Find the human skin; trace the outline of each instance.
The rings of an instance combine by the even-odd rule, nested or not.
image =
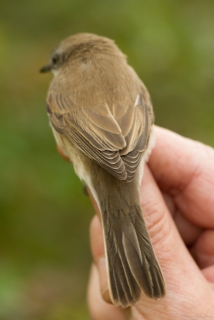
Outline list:
[[[94,262],[91,270],[88,291],[88,302],[91,315],[94,320],[120,320],[129,319],[136,320],[201,319],[214,319],[214,149],[201,143],[185,138],[162,128],[155,127],[156,145],[153,150],[145,170],[141,188],[141,203],[146,223],[156,255],[162,269],[166,284],[166,295],[163,299],[153,300],[142,294],[141,299],[132,307],[124,310],[111,304],[109,295],[106,269],[105,264],[103,238],[98,208],[92,198],[97,215],[92,219],[90,233],[92,253]]]

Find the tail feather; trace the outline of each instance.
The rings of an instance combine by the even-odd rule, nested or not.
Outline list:
[[[133,277],[124,251],[122,241],[121,232],[111,232],[112,236],[111,241],[108,237],[107,246],[107,254],[109,277],[110,287],[110,291],[113,302],[117,305],[121,305],[124,307],[126,307],[133,304],[139,299],[141,291],[136,281]]]
[[[149,270],[148,271],[147,261],[144,254],[140,251],[140,255],[139,253],[133,245],[131,241],[125,236],[123,238],[127,240],[123,242],[123,244],[124,248],[127,261],[128,261],[129,267],[131,271],[132,275],[135,279],[138,285],[144,290],[147,295],[151,296],[153,291],[151,276]],[[136,237],[136,232],[135,235]],[[138,245],[139,247],[139,242]]]
[[[154,252],[150,239],[145,223],[142,217],[141,207],[138,207],[136,211],[137,217],[137,223],[135,229],[138,233],[138,237],[141,248],[141,249],[144,253],[148,267],[150,275],[151,275],[152,287],[153,288],[151,297],[155,299],[158,298],[163,297],[165,294],[165,284],[162,272],[160,268],[159,264]],[[150,296],[150,293],[146,295]],[[137,226],[138,223],[138,228]]]
[[[125,279],[121,279],[120,274],[117,274],[115,270],[111,270],[110,274],[112,274],[113,278],[111,278],[111,281],[113,281],[113,286],[115,287],[116,291],[116,297],[115,302],[116,305],[120,305],[120,303],[126,306],[127,300],[126,295],[125,297],[125,292],[122,287],[122,283],[124,280]]]
[[[123,229],[122,240],[126,255],[126,256],[130,254],[130,252],[135,251],[136,251],[137,256],[138,255],[141,262],[142,264],[142,256],[136,232],[132,223],[130,221],[130,225],[126,226],[123,226]]]
[[[162,273],[154,253],[145,224],[142,217],[140,206],[136,205],[130,208],[129,216],[118,210],[113,214],[108,212],[106,203],[102,211],[102,215],[104,230],[105,240],[109,277],[110,294],[114,304],[126,307],[135,303],[140,297],[142,291],[150,298],[157,298],[162,297],[165,293],[165,288]]]
[[[122,232],[118,232],[117,236],[115,237],[116,241],[117,245],[118,243],[117,250],[118,254],[117,255],[115,261],[118,261],[118,267],[114,268],[115,272],[116,272],[121,275],[122,274],[124,275],[122,280],[121,276],[120,275],[120,279],[122,282],[122,288],[123,286],[125,293],[126,291],[127,300],[129,304],[133,304],[140,296],[141,291],[135,279],[132,275],[132,272],[129,264],[129,260],[127,259],[123,242]]]
[[[110,275],[110,280],[111,281],[113,280],[114,285],[115,284],[117,292],[117,299],[114,300],[115,304],[119,306],[119,305],[123,305],[123,307],[127,307],[129,305],[128,300],[129,302],[132,298],[127,287],[127,283],[122,267],[119,262],[118,267],[120,267],[121,268],[119,273],[116,271],[119,269],[115,269],[111,270],[110,274],[112,274],[113,278],[112,279]]]

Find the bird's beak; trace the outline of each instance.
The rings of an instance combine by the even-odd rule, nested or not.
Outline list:
[[[51,71],[52,67],[51,64],[47,64],[47,65],[43,67],[39,70],[41,74],[42,73],[43,73]]]

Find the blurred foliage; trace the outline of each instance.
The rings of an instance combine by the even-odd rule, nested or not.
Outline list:
[[[89,319],[85,300],[87,280],[91,258],[89,248],[88,226],[93,212],[87,197],[83,194],[81,184],[70,166],[60,159],[56,152],[55,145],[45,111],[45,98],[51,75],[40,76],[38,69],[46,63],[52,50],[63,38],[78,32],[91,32],[113,38],[122,50],[127,54],[129,62],[136,70],[149,89],[152,96],[156,117],[156,123],[189,137],[214,145],[214,96],[213,92],[214,82],[214,0],[192,1],[153,0],[149,1],[133,0],[104,1],[70,0],[30,0],[1,0],[0,39],[0,106],[1,110],[0,121],[1,153],[0,160],[1,175],[0,192],[0,320],[68,320]]]

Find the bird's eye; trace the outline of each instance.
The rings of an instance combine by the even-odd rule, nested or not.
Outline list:
[[[55,65],[59,62],[59,55],[55,54],[52,58],[52,64]]]

